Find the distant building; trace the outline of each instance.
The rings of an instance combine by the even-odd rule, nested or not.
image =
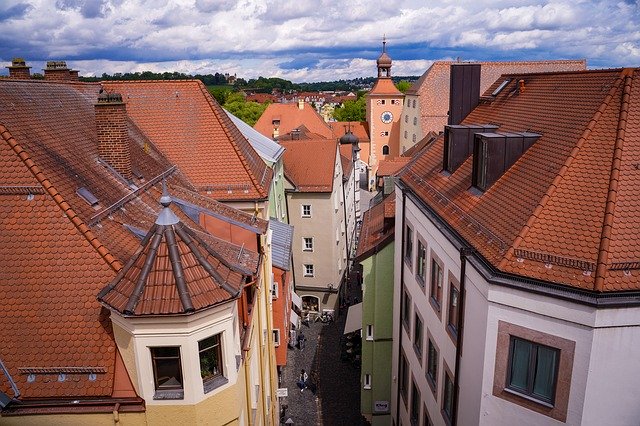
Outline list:
[[[411,87],[406,93],[405,102],[401,113],[400,128],[400,152],[404,152],[423,138],[429,132],[441,132],[447,123],[450,86],[450,66],[457,62],[445,61],[435,61]],[[545,61],[482,62],[476,62],[482,65],[479,92],[483,92],[503,74],[568,71],[586,70],[586,60],[549,60]]]

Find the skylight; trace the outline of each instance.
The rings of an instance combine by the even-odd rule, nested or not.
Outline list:
[[[98,200],[88,189],[84,187],[81,187],[77,189],[76,194],[86,201],[90,206],[94,207],[98,205]]]
[[[506,79],[508,80],[504,80],[491,94],[491,96],[497,96],[504,88],[510,81],[510,79]]]

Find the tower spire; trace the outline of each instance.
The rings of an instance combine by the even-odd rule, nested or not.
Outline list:
[[[383,34],[383,42],[382,40],[383,48],[383,53],[386,53],[386,34]]]

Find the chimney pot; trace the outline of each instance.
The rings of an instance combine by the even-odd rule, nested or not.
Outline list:
[[[71,76],[70,71],[65,61],[47,61],[46,66],[44,70],[44,74],[45,80],[56,81],[67,81],[71,80]]]
[[[524,93],[525,89],[525,81],[524,79],[520,79],[519,82],[519,91],[520,93]]]
[[[26,61],[22,58],[12,58],[12,65],[8,67],[9,71],[9,77],[16,79],[30,79],[30,67],[26,66]]]

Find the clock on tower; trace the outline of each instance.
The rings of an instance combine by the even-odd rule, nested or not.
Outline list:
[[[389,111],[384,111],[381,115],[380,117],[382,122],[386,124],[391,123],[393,120],[393,114]]]

